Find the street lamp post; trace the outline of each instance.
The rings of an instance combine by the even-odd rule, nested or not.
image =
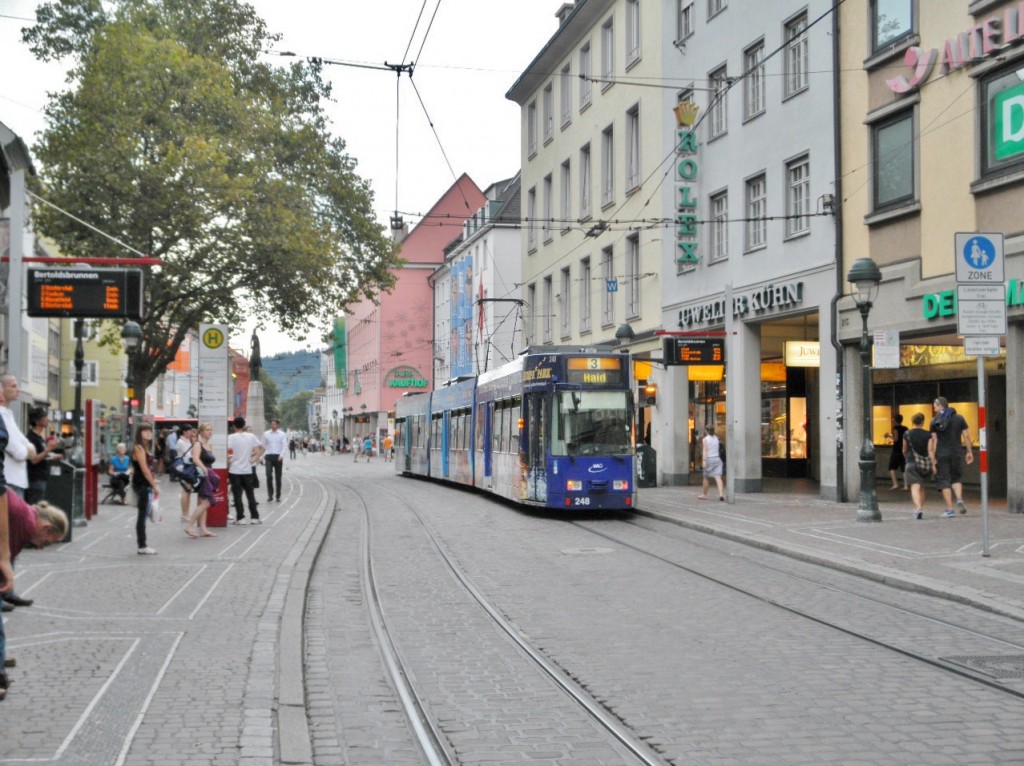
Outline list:
[[[862,370],[862,394],[863,436],[859,462],[861,478],[860,502],[857,514],[857,521],[873,522],[882,520],[878,506],[876,488],[876,465],[872,431],[872,392],[870,346],[868,332],[868,315],[876,298],[882,276],[877,264],[871,258],[866,257],[855,260],[846,278],[854,287],[854,300],[862,318],[862,333],[860,347]]]
[[[143,331],[140,325],[134,321],[130,320],[124,323],[121,333],[122,342],[128,358],[127,389],[126,422],[125,420],[126,442],[134,438],[132,431],[132,415],[134,394],[136,357],[139,348],[143,339]]]

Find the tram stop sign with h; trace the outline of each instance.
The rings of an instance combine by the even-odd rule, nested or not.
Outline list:
[[[1003,233],[956,232],[955,237],[955,266],[956,280],[958,284],[1001,284],[1005,281]]]

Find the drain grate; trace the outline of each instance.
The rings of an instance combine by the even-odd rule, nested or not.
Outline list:
[[[962,655],[938,658],[943,661],[958,665],[996,679],[1005,679],[1024,678],[1024,655]]]

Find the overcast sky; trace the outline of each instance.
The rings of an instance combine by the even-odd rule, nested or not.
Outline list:
[[[396,207],[396,84],[398,96],[397,208],[411,225],[448,189],[456,176],[466,171],[481,188],[517,173],[519,165],[519,111],[504,95],[556,30],[559,0],[379,0],[369,3],[332,0],[256,0],[252,3],[267,22],[270,30],[284,35],[275,50],[373,66],[416,62],[413,78],[419,98],[405,75],[400,79],[391,72],[344,66],[325,66],[325,75],[334,86],[334,101],[328,110],[335,134],[346,141],[348,152],[358,160],[357,172],[372,183],[379,220],[385,224]],[[40,65],[20,41],[20,30],[34,19],[35,0],[0,0],[0,120],[31,144],[44,125],[43,112],[47,92],[64,87],[63,65]],[[269,328],[260,331],[262,350],[266,356],[301,347]],[[232,346],[247,351],[252,325],[232,330]],[[417,15],[424,11],[417,31]]]

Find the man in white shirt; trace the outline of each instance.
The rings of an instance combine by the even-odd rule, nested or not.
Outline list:
[[[32,445],[16,423],[13,412],[9,407],[19,398],[20,390],[17,375],[6,373],[0,376],[0,394],[3,400],[0,404],[0,414],[3,418],[8,434],[8,444],[3,456],[4,464],[4,471],[8,487],[23,498],[28,485],[27,459],[34,453]]]
[[[276,496],[277,501],[281,501],[281,489],[284,455],[287,449],[288,441],[287,435],[279,429],[280,425],[279,420],[273,419],[271,423],[271,429],[264,433],[262,444],[265,449],[266,478],[268,495],[268,502],[273,501]]]
[[[245,524],[242,497],[243,489],[246,495],[252,524],[261,524],[254,491],[253,468],[263,454],[264,448],[257,437],[253,434],[245,431],[245,419],[237,416],[232,422],[234,431],[228,438],[228,475],[236,516],[232,524]]]

